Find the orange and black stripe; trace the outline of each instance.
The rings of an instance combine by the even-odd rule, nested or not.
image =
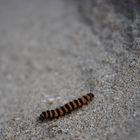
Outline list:
[[[93,93],[89,93],[77,99],[67,103],[64,105],[60,107],[55,109],[56,110],[48,110],[44,112],[41,113],[39,117],[39,120],[43,121],[47,119],[52,119],[61,117],[69,113],[74,110],[79,108],[86,104],[88,104],[89,101],[92,101],[93,97],[94,99],[94,95]]]

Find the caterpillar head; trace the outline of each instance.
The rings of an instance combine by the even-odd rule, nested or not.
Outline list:
[[[89,93],[86,95],[90,96],[91,100],[94,98],[94,94],[93,93]]]

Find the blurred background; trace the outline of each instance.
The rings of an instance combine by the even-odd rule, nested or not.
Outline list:
[[[140,7],[140,2],[137,0],[76,0],[0,0],[0,140],[36,140],[43,139],[48,140],[52,139],[67,140],[138,140],[140,139]],[[93,92],[95,95],[94,101],[87,106],[60,119],[39,124],[35,120],[43,110],[52,109],[89,92]]]

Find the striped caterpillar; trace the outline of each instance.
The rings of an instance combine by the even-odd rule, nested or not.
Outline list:
[[[70,112],[83,106],[84,105],[88,104],[88,102],[92,101],[93,97],[94,99],[94,94],[90,93],[87,94],[77,99],[67,103],[64,105],[60,107],[53,110],[48,110],[44,112],[41,113],[39,117],[39,120],[42,121],[49,119],[52,120],[50,119],[58,118],[70,113]]]

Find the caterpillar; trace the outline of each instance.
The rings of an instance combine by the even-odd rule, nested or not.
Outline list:
[[[42,121],[49,119],[51,120],[55,118],[58,118],[70,113],[70,112],[83,106],[84,105],[88,104],[88,102],[92,101],[93,97],[94,99],[94,95],[93,93],[89,93],[85,95],[84,95],[81,97],[75,100],[71,101],[67,103],[62,106],[60,106],[60,107],[53,110],[48,110],[44,112],[41,113],[39,117],[39,120]]]

